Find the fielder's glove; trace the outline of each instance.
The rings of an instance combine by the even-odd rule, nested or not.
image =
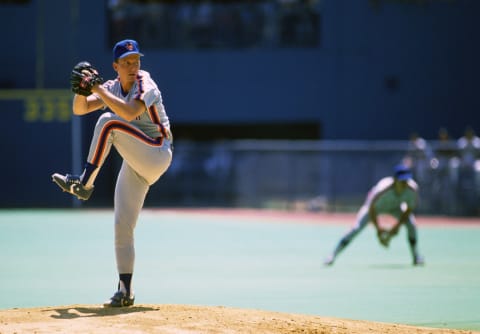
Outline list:
[[[86,61],[82,61],[75,66],[72,71],[70,79],[71,87],[72,92],[79,95],[88,96],[92,94],[91,89],[96,84],[102,84],[104,80],[100,76],[98,72],[90,63]]]
[[[377,230],[377,236],[378,240],[382,246],[388,248],[390,241],[392,236],[391,236],[390,232],[382,229],[381,228],[378,232]]]

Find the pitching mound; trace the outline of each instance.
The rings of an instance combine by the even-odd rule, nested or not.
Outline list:
[[[104,334],[137,333],[183,333],[187,334],[200,333],[250,333],[254,334],[267,333],[277,334],[281,333],[364,334],[362,333],[401,334],[446,334],[475,333],[470,331],[417,327],[402,325],[311,316],[254,310],[238,309],[222,307],[209,307],[178,305],[139,305],[131,308],[119,309],[106,309],[98,306],[84,305],[4,310],[0,310],[0,334],[27,333],[68,333],[73,334],[100,333]]]

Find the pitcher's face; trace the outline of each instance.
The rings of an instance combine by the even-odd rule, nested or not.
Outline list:
[[[113,63],[113,68],[118,74],[122,83],[130,82],[130,83],[135,81],[139,70],[140,70],[141,63],[140,59],[140,55],[136,54],[133,54],[120,59]]]

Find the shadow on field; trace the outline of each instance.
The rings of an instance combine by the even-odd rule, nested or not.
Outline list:
[[[57,319],[72,319],[84,317],[86,318],[91,317],[102,317],[141,312],[153,311],[157,310],[156,308],[139,306],[135,307],[107,308],[95,306],[89,307],[85,306],[78,307],[64,308],[54,309],[53,311],[58,312],[50,317]]]
[[[388,270],[397,269],[397,270],[402,269],[412,269],[420,267],[420,268],[423,266],[413,266],[412,264],[408,264],[402,263],[404,264],[377,264],[369,265],[369,268],[376,269],[384,270]]]

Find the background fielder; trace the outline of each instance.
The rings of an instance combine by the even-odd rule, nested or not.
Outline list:
[[[378,241],[383,245],[387,247],[392,237],[398,233],[400,227],[404,224],[407,229],[407,235],[412,257],[412,261],[414,265],[420,265],[424,263],[423,258],[418,254],[417,245],[417,231],[413,212],[417,205],[418,199],[418,185],[412,178],[412,174],[408,167],[401,165],[395,166],[394,177],[386,177],[380,180],[369,192],[365,202],[360,209],[358,213],[356,222],[352,229],[344,236],[340,240],[333,252],[325,261],[325,265],[332,265],[338,255],[358,234],[362,230],[366,227],[369,222],[372,222],[377,232]],[[388,231],[383,229],[378,222],[378,217],[382,214],[392,215],[397,221],[395,225]]]
[[[148,72],[140,70],[140,52],[137,42],[133,40],[124,40],[117,43],[113,50],[113,68],[118,74],[117,78],[104,83],[96,70],[88,62],[81,62],[73,69],[71,77],[72,90],[76,93],[73,100],[73,111],[75,115],[84,115],[99,109],[108,108],[112,111],[103,113],[96,124],[85,168],[81,176],[53,174],[52,178],[61,188],[83,200],[88,200],[93,191],[95,179],[113,144],[123,160],[116,184],[114,199],[115,223],[115,250],[119,279],[118,290],[105,306],[119,307],[133,305],[134,301],[132,282],[135,256],[134,241],[134,229],[145,198],[150,186],[157,181],[168,168],[172,159],[170,123],[164,108],[160,91]]]

